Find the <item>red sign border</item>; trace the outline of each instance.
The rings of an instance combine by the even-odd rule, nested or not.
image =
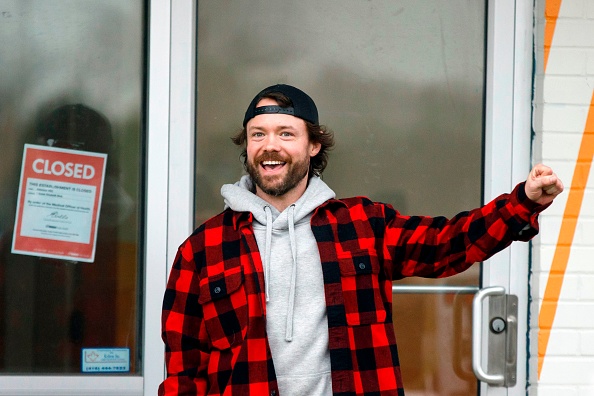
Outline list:
[[[107,154],[28,144],[25,143],[22,164],[12,248],[12,253],[60,259],[72,261],[93,262],[95,254],[99,217],[103,192]],[[64,182],[95,187],[95,197],[92,217],[89,243],[82,243],[26,236],[21,235],[24,208],[25,190],[30,178],[52,181]],[[92,165],[95,169],[95,175],[89,179],[78,178],[73,179],[62,176],[33,172],[32,167],[33,161],[44,156],[54,159],[60,157],[63,163],[76,163]]]

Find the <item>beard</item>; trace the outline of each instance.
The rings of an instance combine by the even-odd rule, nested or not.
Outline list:
[[[268,195],[277,197],[285,194],[297,186],[308,174],[310,162],[308,155],[303,159],[292,161],[290,158],[286,159],[275,153],[268,153],[260,156],[253,161],[246,161],[246,169],[253,182],[265,193]],[[287,171],[284,175],[264,176],[260,173],[259,164],[265,160],[276,160],[285,162],[285,167],[287,167]]]

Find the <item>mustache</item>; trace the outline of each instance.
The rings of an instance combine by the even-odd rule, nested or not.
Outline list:
[[[283,156],[276,152],[267,152],[262,154],[255,158],[255,163],[260,163],[263,161],[280,161],[288,163],[292,163],[291,162],[290,158],[284,158]]]

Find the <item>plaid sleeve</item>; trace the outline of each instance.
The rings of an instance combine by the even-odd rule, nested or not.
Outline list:
[[[534,203],[527,198],[524,189],[524,183],[520,183],[510,194],[501,195],[482,207],[471,211],[461,213],[450,219],[442,217],[403,216],[388,206],[386,216],[388,221],[385,238],[387,249],[393,260],[393,279],[412,276],[429,277],[445,277],[454,275],[468,269],[473,263],[485,260],[508,246],[515,240],[527,241],[538,233],[538,213],[547,208]]]
[[[162,337],[165,344],[165,358],[167,373],[167,377],[159,388],[159,396],[205,395],[207,391],[207,367],[210,356],[209,352],[208,339],[203,319],[202,308],[198,303],[200,285],[196,266],[195,257],[200,256],[200,238],[202,234],[198,233],[193,239],[188,239],[179,249],[170,274],[164,298],[162,316]]]

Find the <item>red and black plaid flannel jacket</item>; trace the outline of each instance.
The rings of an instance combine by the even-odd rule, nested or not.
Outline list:
[[[514,240],[528,240],[538,233],[537,213],[545,208],[528,201],[521,183],[509,194],[502,195],[481,208],[459,214],[452,219],[402,216],[389,205],[372,202],[365,198],[329,200],[318,208],[312,218],[311,227],[317,241],[322,262],[327,310],[333,393],[337,395],[404,395],[392,321],[392,280],[408,276],[445,277],[462,272],[474,263],[482,261],[506,247]],[[262,264],[252,226],[252,214],[227,210],[199,227],[180,247],[170,274],[163,307],[163,337],[166,347],[167,378],[160,386],[159,395],[279,395],[271,353],[266,334],[266,310]]]

